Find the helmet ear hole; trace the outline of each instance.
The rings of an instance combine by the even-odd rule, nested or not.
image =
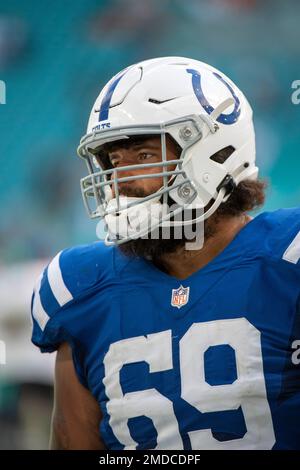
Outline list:
[[[232,146],[228,146],[220,150],[211,156],[210,155],[210,159],[218,163],[223,164],[231,155],[235,150],[236,149]]]

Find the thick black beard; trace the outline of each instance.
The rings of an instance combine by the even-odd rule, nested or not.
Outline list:
[[[122,253],[129,257],[141,257],[150,260],[158,267],[165,272],[163,258],[168,254],[174,253],[183,248],[186,243],[191,243],[196,240],[187,239],[184,235],[184,231],[182,238],[178,238],[178,230],[175,235],[175,230],[171,226],[170,231],[170,235],[168,239],[164,239],[162,236],[162,229],[160,228],[153,232],[149,236],[149,238],[140,238],[129,241],[118,246],[118,247]],[[218,217],[211,216],[207,221],[192,225],[191,229],[193,234],[203,229],[200,225],[204,223],[204,236],[204,243],[216,233],[217,229],[217,225]]]
[[[225,219],[239,216],[244,213],[251,211],[264,203],[265,195],[266,182],[259,180],[255,181],[249,180],[241,181],[233,191],[227,202],[221,204],[214,214],[207,219],[204,223],[204,244],[212,237],[214,236],[219,229],[219,224]],[[118,247],[125,255],[136,257],[142,257],[150,260],[160,268],[165,271],[163,264],[163,257],[167,254],[179,251],[183,248],[186,242],[192,243],[192,240],[186,240],[184,237],[179,239],[174,237],[174,234],[171,229],[169,239],[164,239],[158,236],[157,239],[140,239],[128,241]],[[192,233],[200,233],[194,229],[198,227],[192,226]],[[141,190],[140,198],[146,196]],[[137,195],[132,187],[132,196]],[[205,209],[206,210],[210,207],[210,203]],[[203,226],[198,229],[202,230]]]
[[[185,237],[184,230],[179,230],[170,226],[168,238],[163,236],[163,229],[159,228],[153,231],[146,237],[131,240],[118,246],[121,252],[127,256],[136,258],[138,257],[150,260],[158,267],[164,271],[163,258],[166,254],[174,253],[183,248],[186,243],[191,243],[195,242],[196,237],[193,239]],[[189,226],[189,233],[196,234],[203,233],[204,243],[217,232],[217,226],[218,218],[217,213],[212,215],[209,219],[204,222],[194,223]],[[120,195],[139,197],[148,196],[143,189],[134,187],[129,184],[123,184],[120,190]],[[195,208],[185,213],[184,220],[192,220],[201,215]],[[170,207],[174,207],[174,201],[168,196],[167,203]],[[172,217],[170,220],[174,220]]]

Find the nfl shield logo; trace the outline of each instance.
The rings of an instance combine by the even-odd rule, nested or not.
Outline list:
[[[187,287],[185,289],[182,285],[177,289],[172,289],[172,292],[171,305],[175,307],[179,308],[187,304],[187,303],[189,299],[189,289],[191,288]]]

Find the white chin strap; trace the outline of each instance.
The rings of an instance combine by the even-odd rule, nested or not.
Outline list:
[[[106,237],[106,243],[109,244],[109,239],[116,239],[125,241],[129,239],[137,238],[148,233],[154,228],[158,226],[162,216],[163,207],[159,201],[160,197],[154,198],[139,204],[141,198],[133,197],[119,196],[119,208],[118,208],[116,198],[110,200],[106,210],[108,213],[104,218],[108,228],[109,236]],[[131,205],[136,202],[136,204],[131,206]]]
[[[184,209],[194,209],[194,207],[179,207],[174,211],[167,214],[163,214],[163,205],[159,202],[160,196],[139,204],[140,198],[119,196],[119,209],[115,198],[109,201],[106,211],[108,212],[104,219],[108,229],[108,233],[105,239],[106,245],[122,244],[131,239],[141,238],[159,227],[168,227],[183,226],[203,222],[214,213],[223,201],[225,196],[226,191],[223,187],[219,192],[217,197],[211,207],[203,214],[203,207],[198,209],[202,210],[202,214],[194,219],[171,221],[169,219],[179,214],[183,213]],[[137,202],[134,206],[130,204]]]

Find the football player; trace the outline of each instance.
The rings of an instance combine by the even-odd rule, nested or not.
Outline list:
[[[243,94],[233,82],[221,72],[202,62],[180,57],[165,57],[142,62],[124,69],[103,88],[92,109],[87,131],[78,148],[78,154],[87,164],[89,175],[81,180],[82,193],[89,215],[103,219],[107,233],[105,241],[63,250],[54,257],[37,282],[32,300],[33,342],[44,352],[57,351],[51,446],[56,449],[300,449],[300,366],[294,351],[300,341],[300,210],[296,208],[265,212],[252,219],[247,213],[264,202],[264,183],[258,179],[258,169],[255,164],[255,139],[251,107]]]

